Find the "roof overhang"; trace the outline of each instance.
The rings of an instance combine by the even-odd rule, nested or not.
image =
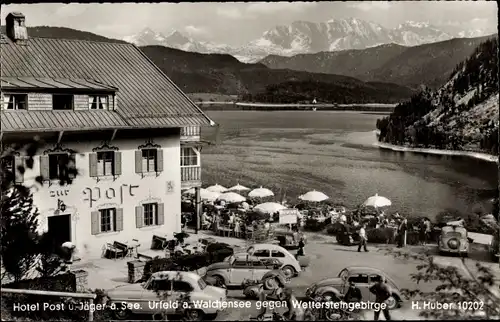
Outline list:
[[[94,80],[86,79],[58,78],[23,77],[13,77],[3,76],[0,77],[2,90],[13,91],[30,91],[34,92],[39,91],[57,91],[86,92],[95,92],[114,93],[118,92],[118,88]]]

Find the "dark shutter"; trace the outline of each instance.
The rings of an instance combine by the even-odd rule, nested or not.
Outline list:
[[[25,161],[24,157],[20,156],[15,156],[14,159],[14,165],[15,183],[18,184],[23,183],[24,181],[24,173],[20,173],[22,172],[18,170],[20,169],[18,168],[23,167],[25,171],[26,169],[25,164],[24,160]]]
[[[137,206],[135,207],[136,221],[136,228],[142,228],[144,225],[144,219],[143,210],[143,206]]]
[[[97,165],[98,167],[97,153],[90,153],[89,156],[89,176],[92,177],[96,177],[98,176]]]
[[[49,156],[47,155],[44,155],[40,156],[40,175],[42,176],[43,180],[49,180],[50,178],[50,173]]]
[[[162,172],[164,168],[164,162],[163,153],[163,149],[157,149],[157,153],[156,168],[156,172]]]
[[[113,175],[118,176],[122,174],[122,165],[121,152],[114,152],[114,171]]]
[[[115,213],[116,218],[115,221],[116,225],[115,230],[118,231],[123,231],[123,208],[117,208],[116,211],[116,215]]]
[[[72,170],[68,175],[68,176],[70,179],[74,179],[75,178],[75,174],[73,171],[77,172],[76,171],[76,155],[74,154],[70,154],[69,157],[69,162],[68,167],[71,171]]]
[[[99,219],[100,215],[99,211],[94,211],[92,212],[91,213],[91,233],[92,235],[96,235],[99,234],[100,230],[100,224]]]
[[[135,151],[135,173],[143,173],[142,164],[142,150],[139,150]]]
[[[160,203],[158,204],[157,215],[157,225],[163,225],[164,223],[164,203]]]

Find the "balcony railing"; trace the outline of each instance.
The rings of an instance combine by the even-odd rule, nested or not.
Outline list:
[[[188,166],[184,167],[181,167],[181,180],[182,182],[195,181],[201,181],[201,167],[199,166]]]
[[[198,141],[200,140],[201,132],[201,128],[198,126],[189,126],[191,127],[187,127],[181,128],[181,140],[186,141]]]

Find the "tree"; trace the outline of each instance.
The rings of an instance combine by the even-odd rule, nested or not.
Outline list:
[[[2,215],[1,240],[1,250],[2,262],[6,273],[12,277],[16,282],[30,275],[35,269],[37,254],[37,241],[38,211],[33,204],[33,200],[30,194],[21,193],[20,188],[14,187],[2,197],[2,201],[0,205]]]
[[[0,203],[1,215],[1,237],[0,241],[2,262],[6,273],[18,281],[26,277],[29,273],[38,269],[40,255],[49,252],[43,249],[43,243],[39,243],[41,239],[37,231],[38,225],[38,211],[33,202],[31,187],[16,182],[16,175],[24,175],[26,169],[33,169],[34,157],[39,149],[43,144],[41,140],[35,139],[26,145],[5,146],[2,141],[1,161],[1,198]],[[67,159],[67,163],[62,165],[64,169],[60,173],[59,181],[60,185],[71,184],[73,179],[77,176],[78,172],[74,165],[74,159],[71,157]],[[15,168],[7,161],[22,157],[23,163]],[[39,176],[35,179],[39,184],[43,184],[44,178]]]
[[[425,300],[426,302],[447,303],[453,303],[456,305],[451,309],[424,308],[420,315],[427,318],[433,318],[438,320],[457,319],[475,319],[479,318],[487,320],[498,320],[500,317],[500,300],[499,281],[495,280],[495,276],[491,269],[479,263],[475,264],[477,272],[472,272],[467,265],[463,257],[462,260],[463,271],[459,270],[458,267],[440,265],[435,262],[433,256],[426,254],[417,254],[400,251],[389,250],[389,253],[397,258],[409,260],[416,260],[421,263],[417,266],[418,272],[410,275],[411,279],[417,283],[425,283],[440,282],[433,292],[423,292],[417,289],[406,289],[402,290],[402,294],[408,299],[417,300]]]

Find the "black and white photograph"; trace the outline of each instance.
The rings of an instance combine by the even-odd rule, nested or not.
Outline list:
[[[210,321],[500,320],[500,287],[498,9],[495,1],[362,1],[268,2],[92,3],[2,3],[0,36],[1,124],[0,140],[1,190],[1,321],[106,321],[115,320]]]

